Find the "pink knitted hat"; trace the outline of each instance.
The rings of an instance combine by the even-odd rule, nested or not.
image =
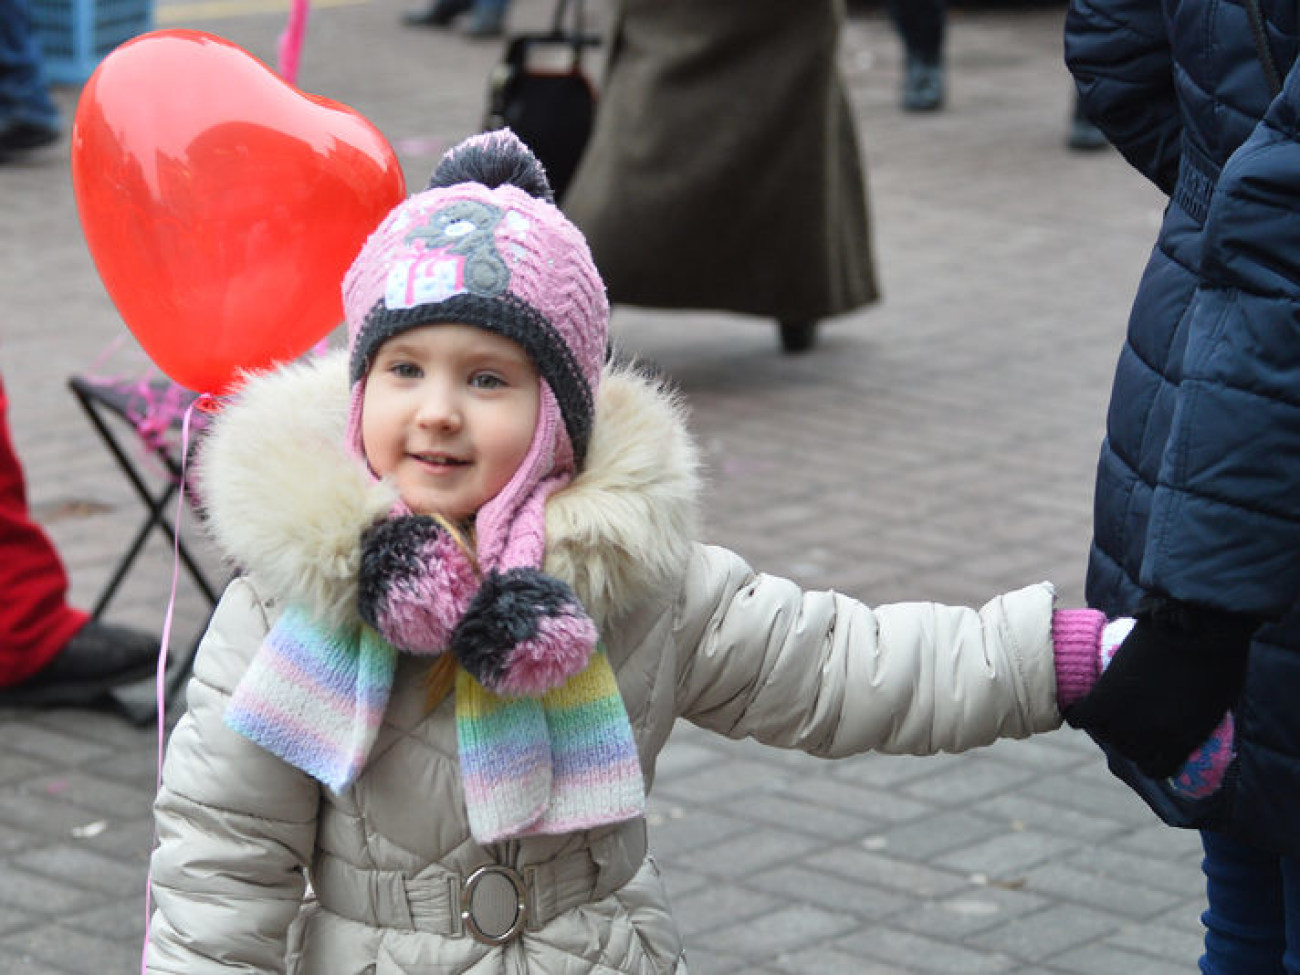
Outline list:
[[[528,456],[512,481],[480,511],[477,521],[478,556],[485,569],[541,563],[541,506],[546,495],[582,465],[592,428],[595,393],[607,349],[609,309],[604,287],[582,234],[555,206],[543,168],[526,146],[508,129],[473,136],[447,152],[425,190],[398,205],[370,236],[343,280],[343,295],[350,350],[351,406],[348,437],[351,448],[361,455],[360,418],[366,375],[375,350],[388,338],[413,327],[442,323],[474,325],[510,338],[524,348],[541,374],[542,392],[537,430]]]

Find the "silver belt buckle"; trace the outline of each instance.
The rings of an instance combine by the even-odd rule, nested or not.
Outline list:
[[[498,946],[511,942],[521,934],[527,922],[527,888],[523,876],[513,868],[505,865],[491,864],[476,869],[462,884],[460,906],[462,923],[467,933],[480,944]]]

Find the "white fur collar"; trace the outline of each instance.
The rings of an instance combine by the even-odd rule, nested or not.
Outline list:
[[[359,533],[391,508],[396,496],[390,483],[374,483],[343,448],[348,402],[346,355],[337,352],[250,377],[236,401],[225,407],[202,442],[199,458],[200,495],[213,537],[227,559],[285,601],[301,605],[333,624],[356,620]],[[594,429],[585,471],[548,500],[546,570],[571,584],[598,626],[666,588],[681,571],[697,531],[698,459],[679,397],[627,367],[606,367],[598,393]]]

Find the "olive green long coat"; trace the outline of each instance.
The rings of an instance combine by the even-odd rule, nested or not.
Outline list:
[[[844,17],[843,0],[622,0],[611,28],[608,67],[591,142],[562,205],[587,236],[613,302],[663,308],[718,309],[794,321],[817,320],[868,304],[877,298],[864,175],[854,125],[837,67],[838,41]]]

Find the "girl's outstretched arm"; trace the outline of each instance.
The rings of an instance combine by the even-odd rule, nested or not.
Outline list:
[[[701,546],[688,573],[679,607],[677,712],[700,725],[732,737],[746,737],[833,758],[867,750],[924,755],[942,751],[956,752],[991,743],[999,737],[1021,737],[1059,727],[1052,631],[1054,590],[1045,583],[999,596],[980,609],[916,602],[871,607],[836,592],[804,592],[790,581],[757,573],[733,552]]]

